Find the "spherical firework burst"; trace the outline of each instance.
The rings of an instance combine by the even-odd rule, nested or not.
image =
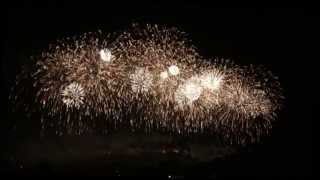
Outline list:
[[[172,65],[168,68],[168,73],[169,71],[170,75],[174,76],[179,74],[180,71],[178,67],[174,65]]]
[[[176,100],[178,103],[178,104],[182,106],[187,105],[192,105],[194,101],[198,100],[203,90],[203,89],[200,85],[200,79],[199,79],[195,77],[192,77],[189,79],[179,87],[178,88],[175,95]]]
[[[148,91],[151,87],[153,83],[153,76],[147,69],[139,68],[137,69],[136,69],[134,73],[130,75],[131,84],[132,90],[133,91],[137,93],[142,92],[148,92]]]
[[[98,127],[106,130],[120,123],[129,125],[133,128],[142,128],[148,130],[157,130],[187,135],[191,133],[211,133],[220,134],[234,142],[242,143],[258,141],[260,137],[268,132],[281,104],[281,89],[277,80],[270,72],[255,66],[241,67],[225,60],[208,60],[200,56],[185,35],[186,34],[175,29],[148,25],[144,27],[134,24],[131,29],[120,34],[113,39],[111,35],[105,36],[101,33],[95,34],[89,33],[77,38],[62,41],[51,47],[39,57],[36,57],[36,65],[31,74],[36,97],[35,101],[44,112],[46,120],[42,121],[44,130],[50,124],[56,124],[61,130],[56,132],[81,133],[94,130]]]
[[[71,83],[71,84],[64,88],[62,92],[61,93],[63,103],[68,107],[66,108],[74,107],[79,108],[84,102],[84,96],[85,94],[83,88],[77,83]]]
[[[220,87],[223,80],[223,76],[219,73],[221,72],[213,71],[215,72],[208,72],[203,74],[200,78],[200,85],[204,88],[210,90],[212,92],[219,90]]]

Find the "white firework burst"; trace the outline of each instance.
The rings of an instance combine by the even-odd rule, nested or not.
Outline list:
[[[218,72],[216,71],[212,71],[214,72],[208,72],[203,74],[200,78],[200,83],[203,88],[208,89],[213,92],[219,89],[223,80],[223,76]]]
[[[179,68],[175,65],[171,65],[168,69],[170,75],[175,76],[179,74],[180,72]]]
[[[114,57],[109,49],[103,49],[99,51],[99,53],[101,60],[108,63],[112,61],[114,58]]]
[[[189,79],[183,84],[178,88],[175,94],[175,99],[179,106],[187,105],[191,106],[194,101],[198,100],[202,93],[203,89],[200,85],[199,77],[195,76]]]
[[[83,87],[79,84],[75,82],[73,82],[64,88],[61,93],[62,97],[62,101],[67,107],[68,108],[74,107],[78,109],[80,108],[80,107],[84,102],[84,95],[85,95]]]
[[[147,69],[143,68],[137,68],[134,73],[130,75],[130,78],[132,91],[137,92],[148,92],[151,87],[153,83],[153,76]]]

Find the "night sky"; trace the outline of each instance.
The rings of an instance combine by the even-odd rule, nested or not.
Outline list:
[[[152,169],[153,165],[144,165],[136,174],[143,174],[148,171],[151,175],[162,175],[175,174],[180,177],[187,175],[223,176],[234,175],[254,175],[263,176],[286,175],[312,175],[312,123],[313,115],[312,110],[316,100],[311,86],[315,83],[312,69],[315,58],[310,55],[315,47],[311,44],[316,38],[312,35],[316,30],[312,27],[317,21],[311,10],[299,9],[275,9],[271,8],[245,9],[222,9],[190,4],[169,7],[162,5],[150,7],[126,7],[122,5],[81,8],[47,8],[43,9],[35,8],[8,8],[6,12],[2,46],[1,70],[2,108],[0,131],[1,147],[0,171],[9,174],[34,174],[43,173],[54,174],[52,162],[62,162],[60,174],[67,173],[76,174],[69,165],[58,159],[64,156],[58,156],[69,146],[75,154],[88,154],[86,150],[98,153],[102,147],[110,147],[108,137],[100,137],[96,136],[71,139],[59,139],[52,137],[45,140],[39,138],[36,123],[31,123],[16,118],[12,118],[8,111],[7,102],[10,87],[13,83],[15,75],[19,70],[20,65],[32,55],[40,52],[57,39],[100,29],[106,32],[123,31],[133,22],[142,23],[153,23],[176,27],[186,32],[201,54],[207,57],[217,57],[233,59],[237,64],[262,64],[277,75],[284,90],[285,101],[282,111],[270,137],[266,138],[262,143],[244,148],[241,152],[223,159],[193,163],[173,158],[175,162],[189,164],[182,168],[169,167],[168,160]],[[131,164],[121,160],[116,165],[110,164],[106,165],[89,155],[74,155],[74,159],[69,158],[68,164],[82,162],[81,168],[86,169],[86,164],[93,164],[98,168],[86,170],[88,175],[114,175],[123,171],[127,172],[131,169],[144,163],[143,157],[126,167],[120,164]],[[179,143],[180,140],[158,134],[150,136],[140,137],[142,145],[157,144],[161,138],[167,138],[166,142]],[[204,144],[195,138],[183,144],[190,147],[205,147],[211,139],[206,139]],[[117,145],[126,147],[128,133],[119,133]],[[20,161],[33,159],[36,166],[25,170]],[[119,166],[126,170],[116,170],[104,171],[102,166],[113,167]],[[198,150],[195,156],[200,157],[208,157]],[[28,153],[21,155],[21,147],[26,147]],[[231,150],[222,148],[223,154],[228,154]],[[34,158],[38,151],[41,157]],[[143,153],[137,156],[148,156]],[[183,170],[193,171],[192,173]]]

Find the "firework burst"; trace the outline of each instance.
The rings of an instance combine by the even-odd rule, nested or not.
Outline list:
[[[77,83],[71,83],[71,84],[64,88],[62,92],[61,91],[62,101],[67,107],[67,108],[74,107],[79,108],[84,102],[84,96],[85,94],[83,88]]]
[[[132,91],[134,91],[135,93],[144,92],[148,92],[148,90],[152,87],[153,81],[153,76],[147,69],[139,68],[132,74],[130,74],[130,76]]]
[[[281,89],[275,76],[270,72],[255,66],[241,67],[231,62],[223,60],[208,60],[200,56],[190,41],[186,38],[185,33],[173,28],[168,28],[148,25],[144,27],[134,24],[131,29],[116,36],[89,33],[77,38],[73,38],[58,42],[56,46],[51,45],[48,51],[35,58],[36,64],[27,77],[33,81],[33,89],[35,93],[35,102],[40,109],[44,110],[43,130],[48,128],[49,124],[57,124],[58,134],[91,132],[98,128],[107,130],[119,124],[129,124],[133,129],[140,128],[150,131],[157,130],[182,134],[201,133],[220,134],[233,142],[244,143],[258,141],[261,136],[269,132],[281,103]],[[14,98],[22,97],[21,92]],[[17,78],[20,83],[22,78]]]

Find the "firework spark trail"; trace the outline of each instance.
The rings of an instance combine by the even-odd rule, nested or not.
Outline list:
[[[148,131],[155,129],[182,134],[199,133],[219,133],[232,140],[241,143],[256,141],[271,128],[272,121],[276,120],[276,115],[281,103],[281,89],[275,76],[270,72],[253,66],[241,67],[227,61],[219,60],[208,60],[200,56],[182,32],[174,28],[167,28],[149,25],[142,27],[134,24],[130,30],[120,34],[115,38],[110,35],[105,36],[100,32],[96,34],[91,33],[85,34],[79,38],[68,39],[60,42],[36,58],[36,65],[31,76],[36,93],[36,103],[45,113],[46,118],[42,122],[44,130],[52,124],[58,126],[57,134],[70,133],[80,134],[89,131],[93,131],[97,128],[108,129],[122,123],[128,123],[133,128],[144,128]]]

